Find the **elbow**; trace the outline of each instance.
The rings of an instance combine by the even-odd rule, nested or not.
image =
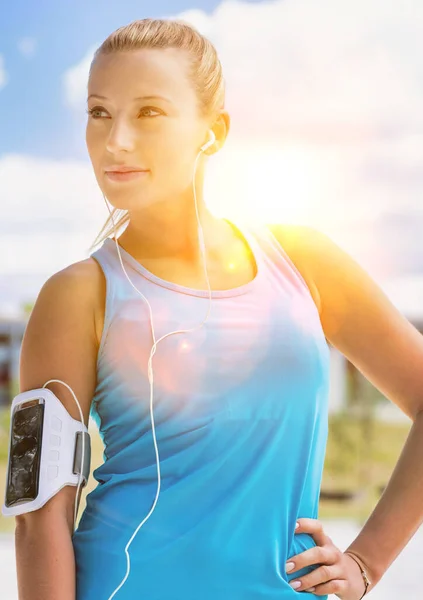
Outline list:
[[[66,510],[55,510],[48,502],[46,505],[34,511],[15,516],[15,535],[16,539],[21,538],[26,535],[30,535],[34,534],[36,536],[43,532],[54,531],[62,531],[68,530],[71,537],[73,533],[73,520]]]

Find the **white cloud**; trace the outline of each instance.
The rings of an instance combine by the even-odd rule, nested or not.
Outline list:
[[[221,200],[222,211],[229,205],[250,215],[262,215],[269,197],[273,203],[266,208],[278,220],[307,222],[334,232],[338,223],[375,218],[388,211],[406,214],[421,212],[423,137],[423,55],[420,41],[423,28],[423,4],[415,0],[404,0],[400,3],[362,0],[348,3],[331,0],[280,0],[273,2],[249,3],[234,1],[222,2],[210,15],[196,8],[173,16],[191,22],[210,38],[218,50],[227,84],[227,107],[232,120],[227,146],[210,163],[208,173],[210,205]],[[12,243],[16,269],[54,268],[67,262],[90,243],[108,214],[89,164],[37,161],[29,157],[7,156],[0,161],[0,198],[6,192],[9,202],[5,218],[10,233],[1,235],[0,253],[4,257],[5,239]],[[86,97],[89,66],[99,42],[89,47],[82,59],[63,74],[63,95],[65,104],[82,117]],[[52,239],[58,247],[65,240],[65,249],[52,253]],[[411,239],[406,242],[417,248],[421,240]],[[45,234],[54,221],[56,234]],[[24,230],[27,237],[24,246],[20,241]],[[35,253],[28,256],[28,240]]]
[[[27,58],[31,58],[35,53],[37,45],[37,39],[29,37],[23,37],[18,42],[18,48],[22,55]]]
[[[211,39],[219,53],[227,83],[227,105],[232,114],[237,133],[303,137],[320,144],[329,141],[365,141],[377,135],[378,129],[398,123],[405,128],[416,129],[423,126],[421,107],[423,99],[423,54],[419,45],[423,26],[423,5],[415,0],[393,3],[380,0],[357,0],[353,3],[341,3],[337,0],[280,0],[275,2],[247,3],[236,1],[222,2],[210,15],[197,8],[171,16],[190,22]],[[65,95],[69,104],[74,105],[85,97],[89,64],[96,46],[89,50],[82,60],[65,74]]]
[[[6,71],[4,59],[2,55],[0,53],[0,91],[8,82],[8,75]]]
[[[248,3],[236,1],[223,2],[210,14],[196,8],[169,17],[189,21],[212,40],[218,50],[227,84],[227,108],[231,115],[231,129],[229,143],[234,142],[233,148],[241,143],[254,170],[254,149],[268,146],[273,153],[275,141],[284,154],[292,147],[296,154],[301,147],[304,156],[303,165],[322,175],[311,193],[319,204],[318,212],[324,220],[329,210],[333,219],[357,218],[372,211],[374,215],[398,205],[423,210],[420,199],[422,183],[416,175],[410,179],[410,171],[422,170],[423,130],[423,79],[423,54],[420,50],[420,39],[423,28],[423,5],[415,0],[393,3],[380,0],[360,0],[347,4],[332,0],[281,0],[274,2]],[[64,74],[64,91],[67,104],[81,113],[85,101],[89,65],[98,43],[89,49],[81,61]],[[381,163],[395,165],[395,171],[388,168],[378,176]],[[390,175],[396,178],[390,186]]]
[[[95,51],[100,44],[100,43],[91,46],[87,51],[82,60],[67,70],[63,76],[63,84],[65,104],[76,111],[80,112],[86,101],[88,77],[90,65]]]
[[[358,0],[348,3],[331,0],[283,0],[274,2],[246,3],[236,1],[222,2],[210,16],[197,10],[176,15],[191,22],[213,41],[218,50],[228,84],[228,104],[235,117],[238,131],[255,132],[265,130],[268,134],[303,136],[311,140],[317,135],[317,143],[324,143],[326,137],[345,141],[372,138],[380,127],[396,121],[413,128],[423,125],[421,106],[423,98],[423,82],[420,75],[423,69],[423,55],[420,49],[420,41],[423,28],[423,5],[416,0],[394,3],[381,0]]]
[[[4,276],[27,273],[41,273],[52,272],[87,256],[87,250],[108,215],[107,209],[91,168],[87,163],[75,161],[58,161],[34,158],[34,157],[10,154],[0,157],[0,198],[2,198],[2,219],[0,225],[0,253],[2,257],[0,274]]]

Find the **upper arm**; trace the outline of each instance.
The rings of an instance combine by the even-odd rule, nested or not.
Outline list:
[[[22,342],[20,357],[20,392],[42,387],[49,379],[60,379],[69,385],[74,392],[80,404],[85,424],[88,425],[91,402],[96,387],[96,362],[98,346],[95,324],[95,308],[98,301],[98,292],[100,281],[99,270],[92,258],[71,265],[55,274],[46,281],[40,291],[26,327]],[[66,515],[69,525],[73,525],[73,514],[76,491],[76,486],[65,486],[40,509],[23,515],[19,520],[38,519],[53,512]],[[80,413],[72,395],[66,387],[59,383],[51,383],[46,386],[57,396],[72,417],[80,422]]]
[[[321,303],[321,320],[326,338],[356,366],[371,383],[413,420],[423,408],[423,336],[393,304],[382,290],[362,267],[325,234],[310,227],[304,227],[302,237],[302,259],[307,265],[318,289]]]

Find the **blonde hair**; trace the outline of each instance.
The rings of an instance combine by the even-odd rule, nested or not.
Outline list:
[[[212,43],[192,26],[181,20],[159,19],[146,18],[134,21],[113,31],[95,52],[89,71],[90,76],[96,58],[101,54],[109,54],[117,52],[136,50],[144,48],[178,48],[189,52],[190,61],[189,78],[196,92],[201,116],[206,118],[211,117],[224,107],[225,95],[225,84],[222,72],[222,67],[215,48]],[[91,251],[115,230],[113,219],[116,224],[116,232],[130,220],[128,210],[112,208],[111,213],[89,250]]]

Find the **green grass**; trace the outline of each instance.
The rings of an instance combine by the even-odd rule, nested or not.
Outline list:
[[[398,459],[412,424],[389,424],[378,422],[363,427],[359,420],[346,415],[339,415],[330,418],[328,443],[322,482],[322,490],[348,490],[361,492],[361,498],[349,502],[320,501],[319,518],[326,519],[347,519],[352,518],[364,521],[372,511],[380,496],[378,486],[386,486]],[[79,513],[79,518],[85,507],[87,494],[94,488],[97,483],[92,476],[92,471],[103,462],[103,445],[96,428],[90,424],[90,429],[92,448],[91,473],[87,487],[83,490]],[[7,448],[9,433],[9,411],[4,411],[0,416],[0,496],[3,503],[6,474]],[[0,516],[0,533],[14,531],[14,519]]]
[[[322,490],[346,490],[360,493],[359,497],[353,500],[344,502],[321,501],[319,508],[319,518],[337,519],[352,518],[364,522],[370,514],[380,498],[381,490],[388,482],[404,445],[412,424],[387,423],[375,421],[363,425],[359,420],[346,415],[340,415],[330,419],[328,442],[325,460],[325,465],[322,480]]]

